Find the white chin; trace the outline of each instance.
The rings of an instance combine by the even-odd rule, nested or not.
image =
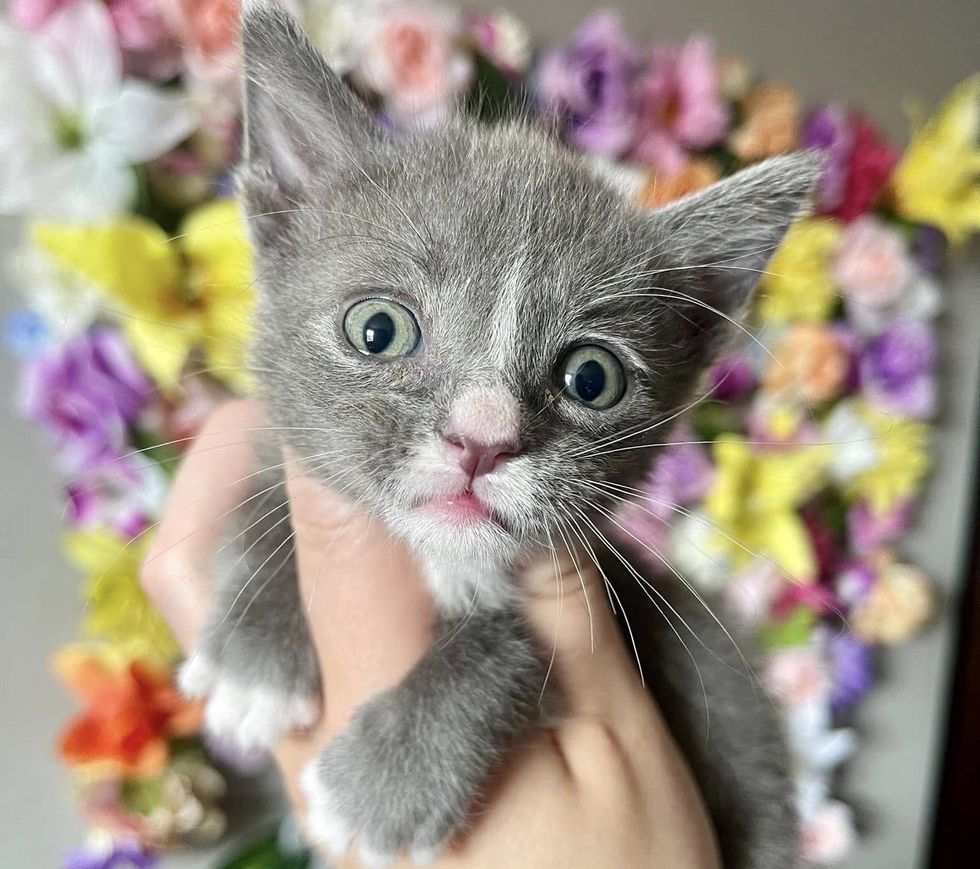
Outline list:
[[[456,522],[412,511],[407,513],[400,513],[388,519],[391,529],[420,553],[472,560],[482,564],[497,564],[514,559],[520,550],[520,542],[510,533],[498,525],[489,521],[471,522]]]

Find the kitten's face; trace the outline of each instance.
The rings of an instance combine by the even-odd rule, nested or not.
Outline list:
[[[568,543],[606,510],[610,499],[600,483],[633,476],[672,418],[690,399],[698,376],[717,346],[726,314],[744,306],[756,275],[797,210],[813,179],[813,166],[791,161],[654,217],[640,213],[579,160],[531,129],[455,125],[427,137],[399,143],[382,141],[336,79],[314,62],[312,80],[277,64],[278,54],[313,51],[280,15],[269,12],[246,30],[246,53],[269,92],[249,89],[249,156],[241,177],[246,209],[258,218],[253,222],[263,290],[255,358],[275,422],[292,428],[288,438],[313,472],[369,507],[418,547],[481,561],[509,560],[527,543]]]

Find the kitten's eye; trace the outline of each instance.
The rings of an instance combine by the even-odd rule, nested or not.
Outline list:
[[[347,338],[354,348],[363,354],[385,359],[389,359],[410,355],[417,347],[421,336],[420,329],[412,313],[396,302],[381,298],[360,301],[349,309],[344,319],[343,327]]]
[[[602,410],[612,407],[622,399],[626,389],[626,376],[621,363],[613,353],[598,345],[584,345],[572,349],[559,364],[556,370],[557,387],[570,397],[589,407]]]

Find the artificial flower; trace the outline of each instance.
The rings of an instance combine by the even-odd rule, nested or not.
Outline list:
[[[891,552],[883,551],[877,557],[877,578],[871,590],[851,609],[849,620],[853,634],[868,643],[888,645],[896,645],[905,641],[918,632],[927,623],[933,612],[933,597],[928,581],[920,570],[910,565],[898,563]]]
[[[935,335],[928,325],[913,321],[898,321],[882,334],[870,340],[860,359],[860,375],[862,392],[871,405],[885,412],[892,412],[919,419],[928,419],[935,413],[937,397],[934,367],[936,354]]]
[[[161,9],[160,0],[107,0],[107,6],[123,53],[124,67],[128,74],[144,76],[161,81],[168,81],[181,71],[182,53],[175,34]]]
[[[881,196],[899,156],[898,151],[883,141],[876,127],[865,118],[852,115],[849,119],[852,132],[852,143],[847,163],[847,170],[840,203],[830,211],[831,215],[845,222],[853,221],[870,211]]]
[[[314,0],[314,2],[304,2],[300,9],[292,9],[295,3],[286,4],[302,21],[304,30],[335,72],[339,75],[346,75],[353,69],[364,50],[361,40],[367,17],[373,14],[383,0]]]
[[[601,12],[593,15],[582,24],[569,45],[546,54],[539,64],[535,79],[536,93],[543,108],[564,121],[568,138],[576,148],[616,158],[626,152],[634,140],[636,119],[635,80],[641,66],[639,50],[625,32],[620,18],[612,12]]]
[[[75,473],[90,469],[117,456],[124,447],[128,429],[134,425],[151,396],[151,386],[138,366],[121,335],[116,330],[100,327],[28,362],[22,370],[19,405],[24,416],[44,429],[53,437],[60,462],[66,471]]]
[[[750,441],[759,451],[780,450],[813,443],[819,440],[817,427],[813,424],[813,411],[800,400],[798,395],[791,394],[775,395],[759,390],[749,407],[746,422]]]
[[[742,122],[728,139],[729,148],[744,163],[752,162],[771,156],[790,152],[796,147],[799,136],[800,101],[796,92],[787,86],[776,84],[763,84],[755,86],[747,95],[742,105]]]
[[[239,35],[240,0],[158,0],[171,29],[176,33],[183,50],[183,59],[194,81],[218,92],[236,87],[241,61]]]
[[[894,173],[891,188],[896,210],[907,220],[939,227],[953,243],[962,242],[969,233],[980,229],[980,74],[965,81],[954,90],[934,117],[917,131]]]
[[[852,549],[859,555],[865,554],[898,540],[912,525],[914,510],[914,503],[910,499],[897,502],[887,513],[876,514],[865,501],[858,501],[850,507],[847,516],[847,530]]]
[[[223,834],[227,820],[216,803],[225,793],[226,785],[222,776],[209,764],[198,750],[174,746],[166,764],[159,772],[152,775],[100,778],[84,787],[80,795],[81,813],[88,823],[156,850],[174,849],[182,846],[211,844]]]
[[[850,709],[872,689],[873,681],[871,655],[869,647],[859,639],[845,632],[837,631],[826,638],[826,647],[830,662],[832,687],[830,697],[832,710],[836,713],[844,712]]]
[[[930,465],[928,451],[929,431],[927,426],[918,421],[890,416],[877,411],[861,399],[851,399],[837,404],[825,423],[826,440],[833,445],[833,453],[829,467],[830,472],[850,498],[865,500],[872,511],[879,515],[888,514],[899,503],[915,495]]]
[[[756,386],[755,372],[752,365],[744,353],[733,352],[728,354],[712,366],[708,375],[708,381],[711,397],[719,401],[730,402],[738,401],[748,396]]]
[[[60,266],[34,244],[26,243],[13,252],[8,261],[10,272],[31,310],[40,317],[53,341],[61,343],[74,338],[89,330],[100,312],[102,298],[96,289],[72,272]]]
[[[720,91],[713,46],[706,37],[695,35],[680,47],[654,47],[648,69],[637,81],[638,104],[637,137],[632,156],[653,166],[668,179],[678,174],[687,165],[689,152],[704,150],[720,142],[729,129],[729,109]]]
[[[520,20],[507,11],[497,11],[492,13],[470,13],[466,19],[466,27],[475,44],[478,51],[508,76],[520,76],[527,70],[531,60],[532,48],[530,35]]]
[[[74,530],[67,535],[64,546],[69,559],[86,577],[84,586],[85,612],[83,631],[87,636],[104,642],[106,652],[112,652],[121,660],[137,660],[165,666],[174,662],[179,651],[170,629],[143,592],[139,579],[140,567],[150,540],[145,536],[131,541],[105,529]]]
[[[816,579],[817,567],[808,534],[796,509],[818,490],[824,479],[825,449],[817,445],[785,452],[757,451],[736,436],[723,435],[714,442],[715,477],[713,485],[704,502],[706,513],[725,534],[722,544],[736,567],[744,567],[755,557],[766,557],[792,577],[804,583]]]
[[[0,24],[0,114],[4,119],[4,133],[0,140],[0,213],[30,214],[70,220],[109,220],[131,206],[136,193],[136,177],[131,167],[160,157],[188,136],[198,124],[196,115],[186,98],[163,91],[146,82],[123,77],[122,58],[108,9],[96,0],[78,0],[56,11],[35,33],[23,34]]]
[[[831,677],[827,663],[818,647],[812,643],[805,646],[780,649],[769,654],[761,681],[767,692],[782,704],[796,706],[815,702],[822,703],[829,695],[831,688]]]
[[[841,205],[845,196],[849,167],[849,161],[853,147],[854,135],[846,111],[838,105],[829,104],[813,112],[808,119],[803,130],[802,142],[805,147],[823,151],[823,169],[817,199],[817,208],[824,213],[832,212]]]
[[[168,673],[135,661],[123,667],[114,666],[96,651],[79,647],[69,647],[58,653],[54,661],[55,670],[63,681],[85,706],[83,713],[71,722],[61,736],[59,750],[64,761],[74,767],[109,774],[148,776],[158,774],[168,761],[170,739],[191,735],[199,728],[201,714],[201,703],[185,700],[170,680]]]
[[[834,588],[837,598],[847,607],[852,607],[870,592],[876,581],[876,573],[873,567],[865,561],[852,560],[843,566],[834,581]]]
[[[813,218],[800,221],[791,227],[784,240],[777,250],[760,282],[760,293],[757,304],[757,312],[764,321],[775,324],[784,324],[794,322],[823,322],[831,314],[837,298],[836,289],[830,270],[833,255],[841,238],[841,230],[837,223],[828,219]]]
[[[725,610],[744,628],[759,627],[768,619],[772,605],[786,582],[779,569],[766,559],[754,559],[747,567],[735,575],[724,587]]]
[[[139,452],[110,460],[76,474],[65,486],[66,504],[66,521],[73,528],[107,527],[127,539],[138,537],[151,523],[151,518],[159,513],[166,491],[166,477],[159,467]]]
[[[815,813],[803,822],[801,833],[801,844],[802,854],[806,861],[816,864],[827,865],[840,862],[852,852],[856,841],[856,836],[852,810],[840,800],[827,800]]]
[[[352,73],[356,81],[381,97],[387,114],[399,126],[430,127],[450,115],[458,96],[469,86],[473,72],[472,58],[462,49],[463,23],[460,13],[451,7],[427,0],[413,3],[396,3],[380,5],[364,22],[361,49]]]
[[[939,291],[935,284],[919,267],[909,254],[905,240],[899,233],[875,217],[863,217],[850,224],[844,232],[833,258],[831,270],[842,291],[849,323],[861,334],[874,335],[881,332],[897,319],[923,320],[935,316],[939,306]]]
[[[721,173],[714,162],[708,159],[694,158],[686,162],[682,169],[673,174],[666,172],[656,172],[650,173],[639,198],[640,207],[656,208],[704,189],[720,179]]]
[[[176,239],[172,241],[159,226],[138,216],[91,228],[40,223],[34,230],[34,241],[56,261],[100,289],[118,309],[126,335],[143,366],[163,389],[173,389],[192,350],[199,349],[217,377],[241,387],[248,384],[242,365],[249,332],[252,300],[251,256],[238,208],[231,200],[219,200],[198,208],[186,218]]]
[[[145,847],[137,840],[129,838],[115,838],[102,829],[92,834],[84,848],[73,851],[68,857],[64,865],[64,869],[152,869],[159,864],[159,856]]]
[[[844,345],[832,329],[813,323],[800,323],[789,328],[776,348],[772,361],[763,378],[762,387],[773,394],[787,393],[800,396],[810,406],[822,405],[839,396],[846,384],[850,367],[850,358]]]

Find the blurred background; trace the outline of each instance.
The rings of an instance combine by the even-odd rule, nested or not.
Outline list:
[[[966,587],[968,543],[975,526],[973,507],[977,461],[977,416],[980,387],[980,263],[976,243],[954,267],[946,289],[946,310],[940,322],[942,402],[935,445],[935,471],[927,487],[921,519],[903,544],[903,551],[935,580],[941,590],[943,609],[936,626],[886,656],[881,683],[858,716],[863,748],[847,771],[842,793],[862,814],[866,833],[847,868],[927,867],[944,745],[961,600]],[[51,744],[75,705],[48,673],[48,656],[75,635],[78,616],[77,579],[59,552],[60,498],[47,444],[28,426],[5,413],[0,419],[0,719],[0,839],[4,866],[32,868],[59,865],[65,853],[79,842],[83,831],[74,815],[68,777],[55,761]],[[908,140],[907,100],[912,97],[928,107],[977,67],[980,5],[973,0],[946,0],[938,4],[859,0],[801,4],[766,0],[620,0],[616,3],[637,36],[671,42],[700,30],[713,36],[721,53],[744,56],[765,75],[798,88],[807,103],[845,97],[864,107],[898,144]],[[512,0],[509,6],[543,46],[565,40],[596,3],[583,0]],[[0,395],[8,404],[15,387],[15,364],[0,353]],[[7,250],[20,228],[10,220],[0,224],[0,244]],[[16,306],[13,290],[5,286],[0,300],[4,315]],[[204,857],[173,858],[172,865],[207,865]],[[464,7],[487,8],[466,0]]]

